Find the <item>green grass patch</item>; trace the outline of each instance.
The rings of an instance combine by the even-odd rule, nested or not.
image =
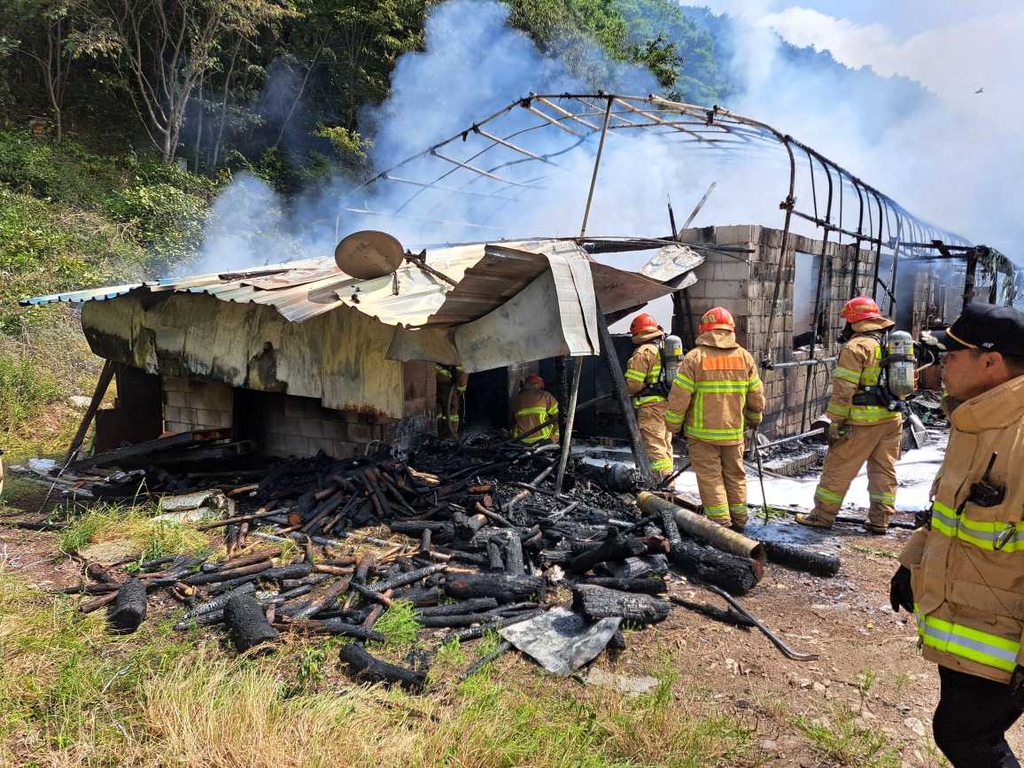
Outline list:
[[[384,647],[392,650],[410,645],[416,641],[421,625],[417,620],[415,614],[415,608],[411,602],[403,600],[395,600],[380,617],[374,625],[374,630],[385,635]]]
[[[824,718],[798,717],[796,721],[798,727],[810,740],[815,749],[821,756],[837,761],[843,765],[854,765],[866,768],[898,768],[902,762],[899,751],[889,747],[885,734],[856,724],[853,712],[845,706],[836,705],[831,708]]]
[[[126,540],[131,542],[139,552],[141,561],[172,555],[201,551],[209,547],[209,536],[187,525],[152,518],[149,508],[128,508],[111,505],[96,505],[61,532],[58,544],[61,552],[76,553],[91,544],[117,540]]]

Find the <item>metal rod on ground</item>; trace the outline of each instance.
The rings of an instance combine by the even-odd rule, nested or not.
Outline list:
[[[788,658],[798,661],[813,661],[818,659],[819,655],[815,653],[804,653],[795,651],[763,624],[726,591],[714,585],[704,584],[705,588],[722,598],[738,612],[750,621]]]
[[[674,481],[693,464],[687,459],[684,464],[679,468],[675,470],[672,474],[660,482],[658,486],[660,488],[669,488]]]
[[[583,219],[581,225],[580,238],[584,237],[586,233],[586,229],[590,213],[605,141],[607,134],[614,99],[609,97],[607,102],[602,129],[594,164],[591,182],[586,203]]]
[[[629,432],[634,462],[644,484],[652,488],[655,482],[650,466],[649,456],[639,431],[638,423],[625,384],[625,380],[616,355],[606,319],[599,304],[597,313],[600,347],[600,352],[616,398]]]
[[[768,448],[786,444],[811,437],[824,434],[827,430],[823,427],[819,427],[802,433],[766,443],[763,447]]]
[[[570,398],[569,409],[566,424],[566,433],[562,438],[562,449],[558,472],[556,477],[555,496],[561,495],[565,473],[570,452],[580,381],[582,377],[583,357],[576,357],[574,377]]]
[[[770,513],[767,501],[764,482],[764,472],[758,443],[757,436],[757,431],[755,428],[752,433],[752,450],[755,458],[758,474],[764,513],[764,524],[769,524]]]

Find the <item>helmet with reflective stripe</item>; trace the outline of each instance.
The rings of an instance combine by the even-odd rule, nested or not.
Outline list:
[[[883,317],[877,304],[874,299],[868,296],[859,296],[847,301],[840,313],[840,316],[852,324],[869,319],[874,319]]]
[[[714,307],[705,313],[701,319],[699,327],[699,333],[702,334],[710,330],[721,329],[735,331],[735,321],[730,311],[721,307]]]
[[[659,330],[660,327],[656,319],[651,315],[647,313],[641,313],[634,318],[629,329],[632,336],[642,332],[652,330]]]
[[[544,380],[538,373],[531,373],[525,378],[524,385],[528,387],[534,386],[541,389],[544,389]]]

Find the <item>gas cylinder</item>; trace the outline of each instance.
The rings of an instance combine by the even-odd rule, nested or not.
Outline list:
[[[674,381],[680,360],[682,359],[684,353],[682,340],[679,336],[671,335],[664,336],[662,347],[662,362],[663,378],[666,383],[670,385]]]
[[[915,363],[913,339],[909,333],[905,331],[899,330],[888,333],[887,352],[887,367],[886,374],[888,387],[892,396],[901,401],[909,397],[915,390]]]

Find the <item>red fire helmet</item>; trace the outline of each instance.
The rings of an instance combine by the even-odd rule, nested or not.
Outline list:
[[[870,319],[881,318],[883,317],[877,304],[870,296],[858,296],[846,302],[839,315],[851,324]]]
[[[641,313],[634,318],[630,327],[630,333],[633,335],[649,330],[655,330],[660,328],[656,319],[651,315],[647,313]]]
[[[524,383],[526,387],[535,386],[542,389],[544,388],[544,380],[538,373],[531,373],[526,376]]]
[[[731,312],[724,308],[720,307],[714,307],[703,315],[698,329],[700,334],[716,329],[721,329],[735,331],[735,322]]]

